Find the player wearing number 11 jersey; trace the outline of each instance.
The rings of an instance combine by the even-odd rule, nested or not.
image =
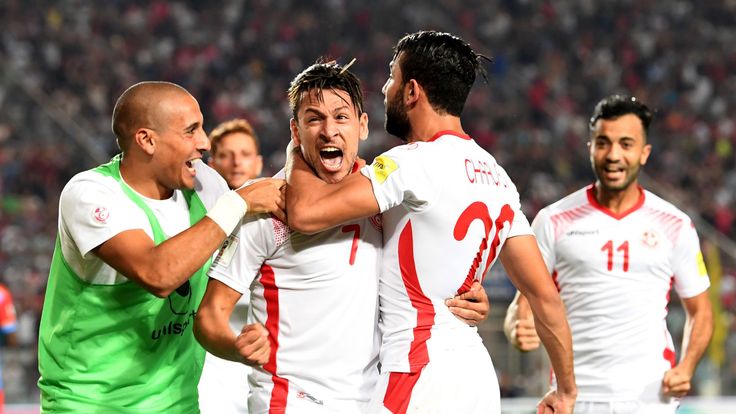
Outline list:
[[[517,190],[497,161],[464,133],[459,117],[481,60],[465,41],[447,33],[419,32],[400,39],[391,66],[391,73],[384,87],[387,131],[408,142],[379,156],[367,167],[335,184],[326,184],[313,176],[301,157],[294,156],[294,168],[288,178],[287,205],[289,224],[301,231],[317,231],[382,211],[384,254],[379,286],[382,341],[380,356],[383,369],[369,406],[368,413],[500,413],[499,389],[491,360],[475,329],[459,322],[443,305],[445,299],[467,290],[472,282],[480,280],[499,256],[513,281],[533,298],[533,306],[545,330],[542,335],[562,385],[543,402],[560,413],[571,413],[575,395],[570,337],[562,305],[544,265],[520,205]]]
[[[638,174],[650,154],[651,146],[647,144],[646,133],[653,114],[646,106],[633,97],[614,95],[599,101],[590,122],[590,159],[597,179],[595,184],[580,190],[541,210],[532,224],[545,261],[554,277],[565,305],[573,335],[575,370],[579,393],[576,413],[671,414],[678,408],[678,398],[688,393],[694,369],[708,343],[712,330],[712,318],[707,290],[709,282],[695,229],[687,214],[638,185]],[[522,296],[518,296],[509,308],[505,330],[514,345],[525,351],[538,346],[532,319],[526,314],[527,300]],[[673,286],[682,300],[687,314],[684,346],[679,363],[675,359],[675,350],[665,322],[670,290]]]

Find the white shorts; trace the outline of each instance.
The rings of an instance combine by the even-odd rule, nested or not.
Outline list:
[[[222,359],[207,353],[205,359],[203,370],[198,386],[199,396],[199,403],[201,414],[248,414],[248,402],[249,389],[247,377],[252,368],[243,364]]]
[[[492,361],[484,345],[480,343],[460,350],[448,350],[444,352],[432,352],[432,360],[420,372],[412,373],[383,372],[380,376],[368,410],[368,414],[401,414],[410,413],[433,414],[459,413],[468,414],[500,414],[500,392]]]
[[[367,401],[345,400],[322,400],[305,392],[296,389],[290,385],[285,401],[272,401],[271,391],[265,388],[260,388],[256,387],[252,388],[249,404],[250,414],[365,414],[367,407]],[[274,407],[270,407],[273,402]]]
[[[577,401],[574,410],[575,414],[674,414],[679,406],[679,402],[665,403],[659,403],[635,401]]]

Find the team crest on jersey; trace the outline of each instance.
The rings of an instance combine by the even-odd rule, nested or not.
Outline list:
[[[109,216],[109,212],[107,208],[105,207],[100,207],[102,206],[95,208],[93,212],[93,216],[96,221],[100,223],[105,224]]]
[[[375,158],[372,166],[377,180],[381,184],[385,182],[389,175],[398,169],[398,165],[390,158],[382,155]]]
[[[651,248],[655,248],[658,244],[659,243],[657,234],[654,231],[650,230],[646,230],[642,235],[641,241],[643,245],[644,245]]]
[[[382,216],[381,214],[377,214],[369,218],[369,221],[374,228],[379,231],[382,231]]]

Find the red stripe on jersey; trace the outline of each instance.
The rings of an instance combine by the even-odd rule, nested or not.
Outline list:
[[[410,220],[401,232],[398,247],[398,259],[403,282],[412,306],[417,311],[417,322],[413,330],[413,340],[410,346],[408,358],[411,370],[422,368],[429,362],[428,352],[426,342],[431,336],[431,329],[434,323],[435,312],[431,301],[423,292],[419,283],[415,265],[413,249],[413,232]]]
[[[674,368],[676,361],[676,355],[674,350],[669,348],[665,347],[663,354],[663,358],[670,362],[671,367]],[[672,287],[674,283],[674,276],[671,276],[669,289],[667,290],[666,297],[666,305],[665,309],[666,315],[668,312],[668,305],[670,298],[670,294]],[[665,337],[667,337],[667,330],[666,325],[664,329],[665,331]]]
[[[683,220],[676,216],[666,212],[649,208],[649,212],[652,217],[652,220],[656,222],[662,229],[666,236],[672,244],[676,244],[680,230],[683,224]]]
[[[558,273],[556,269],[554,269],[552,275],[551,274],[554,283],[556,287],[558,292],[560,292],[561,291],[558,279]]]
[[[419,379],[422,371],[414,373],[403,373],[391,372],[389,375],[389,380],[383,402],[384,407],[388,409],[393,414],[406,414],[411,397],[412,391]]]
[[[278,289],[275,283],[275,275],[273,270],[270,266],[263,264],[260,270],[261,274],[260,281],[264,288],[264,298],[266,302],[266,309],[267,315],[265,327],[269,334],[270,350],[269,361],[262,367],[268,372],[272,374],[273,387],[269,407],[269,413],[283,412],[286,408],[286,403],[288,392],[288,380],[277,375],[277,360],[279,325],[279,312]]]
[[[445,135],[451,135],[465,140],[469,140],[473,139],[469,136],[455,131],[449,130],[445,130],[435,133],[428,141],[428,142],[432,142]]]
[[[621,220],[622,219],[631,213],[641,208],[645,201],[645,194],[643,190],[640,186],[636,186],[639,192],[639,198],[635,204],[629,209],[625,211],[620,213],[616,213],[604,206],[599,203],[596,198],[594,190],[596,186],[590,185],[586,191],[588,200],[591,205],[602,212],[617,220]]]
[[[588,205],[576,207],[576,208],[558,213],[550,217],[551,221],[552,221],[555,233],[555,240],[558,240],[561,236],[573,222],[586,216],[595,210]]]

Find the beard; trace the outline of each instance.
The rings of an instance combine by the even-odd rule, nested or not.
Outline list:
[[[393,100],[387,101],[385,119],[385,128],[386,132],[399,138],[406,143],[411,131],[411,126],[408,117],[406,107],[402,102],[401,95],[397,93]]]

